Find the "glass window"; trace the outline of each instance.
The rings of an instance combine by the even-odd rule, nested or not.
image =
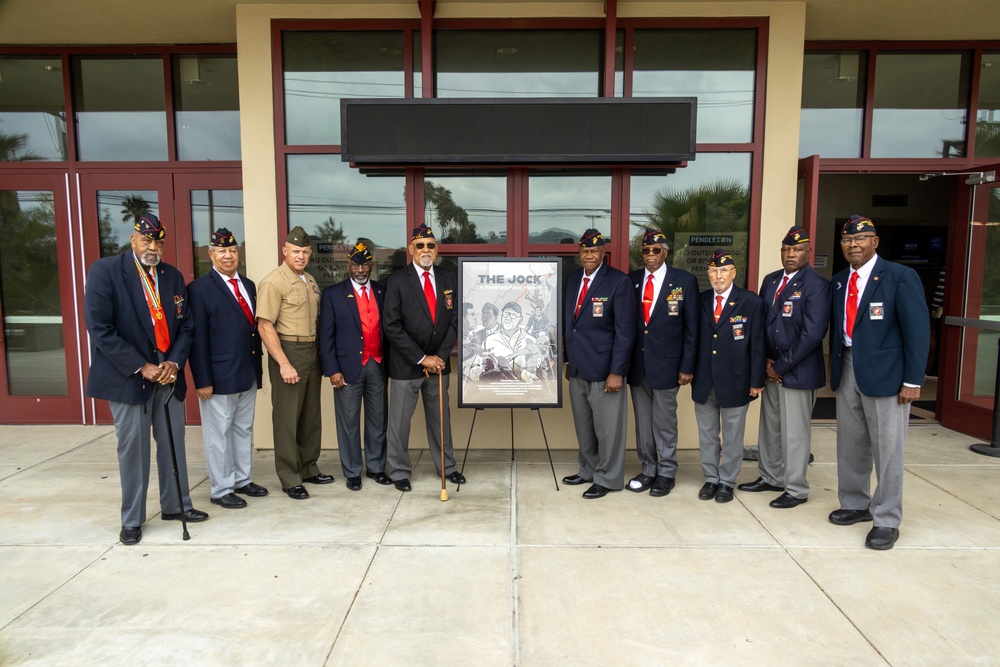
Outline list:
[[[3,323],[9,394],[16,396],[68,396],[68,390],[64,344],[62,333],[62,313],[58,279],[59,273],[53,195],[52,191],[0,191],[0,265],[4,269],[0,274],[0,297],[2,301]]]
[[[427,173],[424,184],[425,223],[432,228],[442,244],[473,243],[505,244],[507,240],[507,179],[503,172],[491,174],[478,173],[474,176],[456,176]]]
[[[858,51],[839,51],[835,52],[817,52],[804,54],[804,63],[799,157],[818,155],[827,158],[861,158],[864,109],[864,93],[866,89],[867,53]]]
[[[473,30],[469,31],[442,31],[435,34],[436,60],[436,96],[440,98],[550,97],[599,97],[601,88],[602,32],[597,30]]]
[[[235,55],[182,54],[173,56],[173,68],[176,126],[177,156],[179,160],[240,160],[240,124],[237,61]]]
[[[401,98],[405,96],[404,37],[402,31],[355,31],[347,32],[326,31],[322,32],[284,32],[283,37],[283,76],[286,143],[290,145],[340,145],[340,104],[342,98]]]
[[[666,30],[635,30],[633,97],[665,96],[670,97],[697,97],[697,141],[701,143],[744,143],[752,140],[756,57],[756,30]]]
[[[995,157],[1000,156],[1000,51],[983,52],[980,74],[980,82],[978,100],[978,112],[976,126],[975,157]]]
[[[633,175],[631,179],[630,210],[630,227],[632,235],[630,246],[630,268],[642,267],[640,252],[642,235],[645,228],[659,229],[665,232],[671,249],[668,264],[686,270],[697,276],[702,291],[709,288],[706,263],[716,248],[728,249],[733,253],[738,271],[736,281],[739,286],[746,287],[751,195],[750,191],[751,153],[699,153],[697,159],[668,176]]]
[[[0,161],[67,160],[66,123],[61,59],[57,58],[0,56]]]
[[[101,257],[106,257],[116,255],[130,247],[130,240],[136,220],[147,212],[159,216],[157,191],[120,191],[104,190],[97,192],[97,200]]]
[[[78,136],[79,159],[91,161],[155,161],[168,159],[167,144],[163,62],[160,56],[131,56],[127,57],[84,57],[73,59],[74,102]]]
[[[529,244],[558,244],[562,243],[577,244],[584,231],[591,228],[599,230],[609,243],[613,241],[611,233],[611,174],[589,175],[568,175],[564,172],[558,175],[533,172],[529,178]]]
[[[400,176],[380,176],[366,177],[342,161],[340,155],[289,155],[287,160],[288,219],[290,228],[300,224],[314,239],[313,253],[308,270],[322,287],[338,282],[346,276],[344,265],[350,249],[360,239],[374,249],[376,278],[383,279],[393,270],[405,266],[407,259],[404,178]]]
[[[194,259],[194,273],[196,278],[204,276],[212,267],[208,252],[212,231],[224,227],[232,232],[237,241],[239,248],[238,271],[246,276],[246,240],[244,223],[243,190],[192,190],[190,194],[191,204],[192,235]]]
[[[876,57],[874,104],[871,147],[871,158],[924,158],[960,157],[965,155],[965,128],[967,120],[969,53],[879,53]]]

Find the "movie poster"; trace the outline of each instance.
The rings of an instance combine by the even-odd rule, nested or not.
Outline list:
[[[459,407],[561,407],[561,263],[558,258],[460,258],[458,271],[461,300],[459,315],[459,356],[461,361]]]

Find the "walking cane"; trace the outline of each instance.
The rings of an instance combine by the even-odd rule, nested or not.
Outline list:
[[[179,514],[182,524],[182,538],[186,541],[191,539],[186,525],[185,512],[183,505],[182,493],[176,454],[174,438],[172,431],[172,425],[169,416],[169,402],[174,395],[175,389],[175,384],[172,384],[163,405],[167,422],[168,441],[170,450],[174,478],[180,510]]]
[[[440,451],[441,487],[440,501],[448,501],[448,494],[446,489],[445,474],[445,469],[444,426],[443,381],[443,373],[438,372],[438,390],[439,412],[439,429]],[[425,377],[429,377],[428,370],[424,370]]]

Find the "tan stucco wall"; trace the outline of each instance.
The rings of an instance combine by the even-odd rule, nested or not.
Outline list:
[[[716,17],[727,16],[761,16],[770,18],[769,68],[766,86],[766,115],[761,222],[761,273],[778,268],[777,246],[795,217],[796,173],[805,12],[804,3],[745,3],[711,2],[683,3],[619,2],[619,13],[621,17],[676,16]],[[246,235],[254,242],[248,245],[247,259],[249,276],[258,281],[277,261],[275,166],[270,22],[275,18],[415,18],[416,1],[407,5],[241,5],[237,7],[237,40],[240,75],[244,192]],[[438,18],[481,17],[601,16],[602,2],[555,2],[494,5],[451,3],[440,3]],[[510,412],[499,409],[482,411],[477,418],[473,447],[510,447]],[[542,412],[550,448],[575,448],[576,444],[568,397],[562,409]],[[515,434],[519,448],[544,447],[537,417],[529,410],[515,410]],[[697,448],[697,430],[688,387],[678,394],[681,447]],[[265,377],[265,389],[259,394],[255,441],[259,447],[271,447],[270,391]],[[465,445],[474,411],[457,410],[452,390],[453,435],[457,449]],[[335,447],[332,390],[324,383],[323,396],[324,447]],[[747,419],[747,445],[756,443],[758,408],[754,401]],[[425,445],[420,415],[413,425],[411,445],[418,450]],[[634,448],[634,424],[630,411],[628,447]]]

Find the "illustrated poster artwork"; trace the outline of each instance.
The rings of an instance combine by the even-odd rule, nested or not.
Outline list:
[[[461,362],[459,405],[463,407],[561,407],[560,350],[560,261],[552,259],[461,258],[459,262],[459,290],[462,296],[459,330],[459,346]]]

